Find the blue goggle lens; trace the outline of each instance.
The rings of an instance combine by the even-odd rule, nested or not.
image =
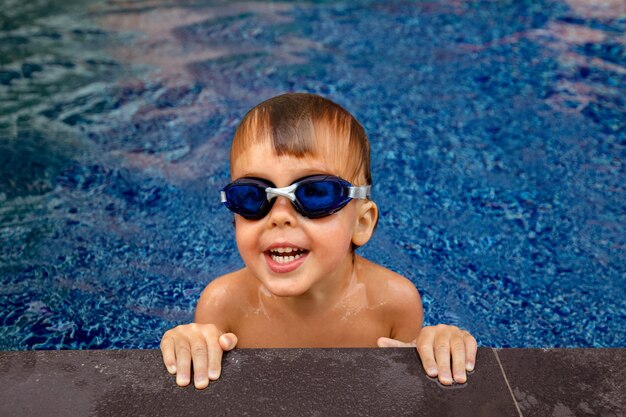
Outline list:
[[[350,199],[347,195],[347,188],[351,185],[344,181],[338,179],[336,180],[323,180],[313,181],[301,184],[295,191],[296,200],[302,207],[306,211],[311,214],[324,213],[330,214],[340,207],[343,207]]]
[[[249,185],[241,184],[225,190],[230,209],[243,215],[253,216],[259,212],[267,200],[264,188],[262,188],[257,185]]]
[[[259,219],[265,216],[268,211],[266,206],[270,206],[265,190],[269,186],[263,181],[252,179],[245,179],[238,182],[234,182],[226,186],[222,191],[225,198],[224,203],[228,209],[249,219]]]

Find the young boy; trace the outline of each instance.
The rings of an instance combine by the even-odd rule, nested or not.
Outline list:
[[[201,389],[220,377],[222,353],[236,347],[276,348],[303,347],[416,347],[428,375],[447,385],[466,382],[466,372],[474,368],[477,345],[472,335],[456,327],[442,325],[422,328],[423,312],[419,293],[409,280],[356,254],[354,250],[370,239],[378,220],[378,208],[370,198],[371,182],[369,144],[363,128],[350,113],[331,101],[312,94],[286,94],[266,100],[248,112],[235,132],[230,153],[232,182],[222,190],[222,202],[234,213],[236,242],[246,267],[216,279],[206,286],[197,304],[194,323],[179,326],[166,332],[160,342],[164,364],[180,386],[189,385],[191,362],[193,366],[195,387]]]

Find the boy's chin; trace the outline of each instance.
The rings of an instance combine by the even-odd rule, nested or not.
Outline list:
[[[280,297],[297,297],[302,295],[306,293],[308,289],[308,286],[304,286],[297,282],[293,282],[297,279],[295,278],[291,279],[287,278],[278,278],[280,279],[273,278],[275,279],[266,280],[265,279],[263,283],[265,287],[273,296]]]

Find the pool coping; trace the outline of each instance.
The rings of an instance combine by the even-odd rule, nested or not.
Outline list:
[[[626,348],[504,349],[481,347],[478,352],[476,370],[470,374],[468,383],[447,388],[425,375],[414,348],[378,349],[237,349],[224,355],[222,377],[204,390],[176,387],[174,377],[166,372],[158,350],[108,350],[0,351],[0,416],[79,415],[107,416],[132,415],[349,415],[508,416],[531,416],[624,415],[626,408]]]

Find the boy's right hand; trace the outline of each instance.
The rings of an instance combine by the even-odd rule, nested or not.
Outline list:
[[[232,333],[222,333],[214,324],[206,324],[190,323],[192,324],[181,325],[169,330],[163,335],[160,346],[164,364],[170,374],[176,374],[176,383],[180,386],[187,386],[190,382],[191,363],[193,363],[194,379],[194,384],[197,389],[203,389],[207,387],[210,380],[217,380],[221,372],[221,363],[223,351],[228,351],[234,348],[238,341],[237,336]]]

